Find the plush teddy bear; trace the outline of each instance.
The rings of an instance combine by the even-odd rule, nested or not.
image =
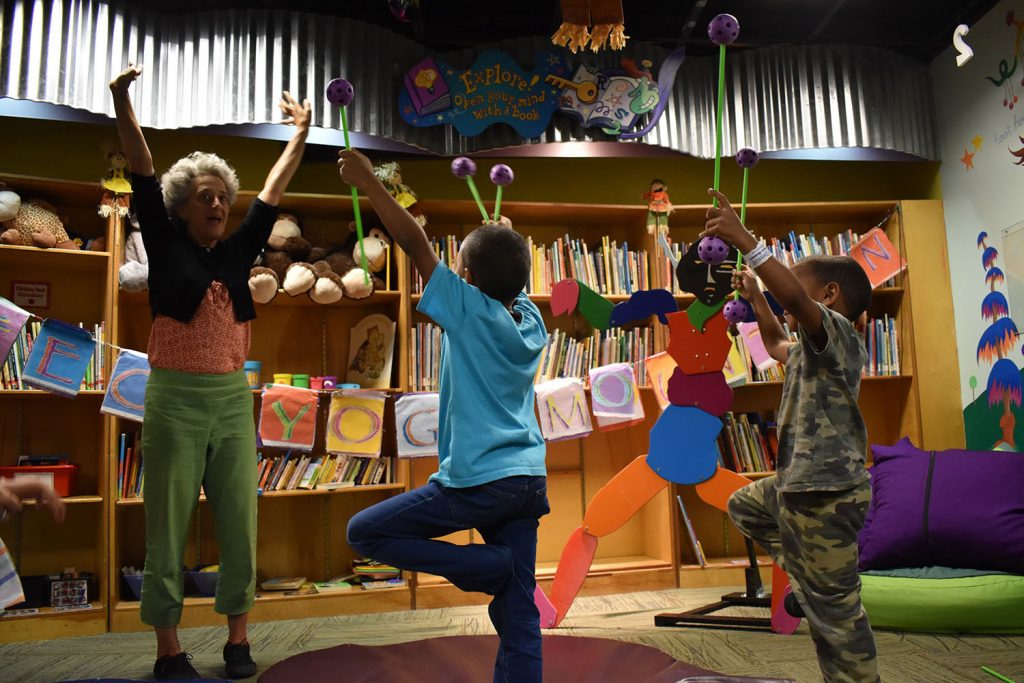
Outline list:
[[[8,191],[4,193],[5,199],[2,215],[10,215],[12,207],[16,207],[14,215],[2,223],[4,230],[0,234],[0,243],[9,245],[32,246],[43,248],[79,249],[78,245],[70,238],[55,208],[47,202],[37,199],[15,202],[11,195],[18,197],[16,193]]]
[[[350,224],[349,229],[353,233],[343,245],[331,245],[314,248],[310,254],[310,260],[319,276],[310,293],[310,297],[318,303],[333,303],[343,297],[354,299],[361,299],[370,296],[373,292],[384,288],[385,282],[373,274],[380,271],[387,264],[386,250],[390,245],[386,235],[382,230],[373,227],[364,238],[364,246],[371,275],[368,283],[365,271],[360,266],[358,242],[354,234],[354,224]]]
[[[131,214],[127,222],[131,229],[126,239],[125,263],[120,267],[118,275],[119,285],[122,290],[133,292],[148,290],[148,259],[136,214]]]
[[[317,280],[318,274],[307,261],[312,246],[303,236],[298,218],[291,214],[280,213],[275,223],[259,265],[251,269],[249,284],[255,303],[270,303],[281,288],[292,297],[307,292]]]

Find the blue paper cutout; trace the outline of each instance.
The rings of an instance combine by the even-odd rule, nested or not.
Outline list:
[[[679,311],[678,305],[674,297],[669,291],[662,289],[654,289],[634,292],[628,301],[617,304],[613,309],[610,320],[610,326],[621,326],[639,320],[645,319],[652,315],[656,315],[663,324],[668,324],[666,314]]]
[[[696,484],[711,478],[717,470],[719,455],[715,440],[722,429],[721,420],[697,408],[668,405],[650,432],[650,445],[647,461],[650,467],[661,477],[672,482],[685,485]]]

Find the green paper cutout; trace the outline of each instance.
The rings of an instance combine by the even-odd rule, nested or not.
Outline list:
[[[703,330],[705,322],[723,308],[726,300],[722,299],[712,306],[706,304],[698,299],[693,302],[685,311],[694,329]]]
[[[579,291],[579,297],[576,309],[592,327],[602,330],[607,330],[610,326],[610,320],[614,305],[602,296],[577,280]]]

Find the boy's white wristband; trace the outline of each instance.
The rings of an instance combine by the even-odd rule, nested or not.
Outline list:
[[[764,243],[760,243],[753,249],[744,255],[744,260],[748,268],[755,269],[764,263],[772,257],[771,253]]]

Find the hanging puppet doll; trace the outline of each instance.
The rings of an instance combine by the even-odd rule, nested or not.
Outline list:
[[[668,232],[668,216],[672,211],[672,207],[667,190],[667,186],[661,179],[653,179],[650,184],[650,190],[641,196],[648,202],[647,229],[650,234],[657,236]]]

